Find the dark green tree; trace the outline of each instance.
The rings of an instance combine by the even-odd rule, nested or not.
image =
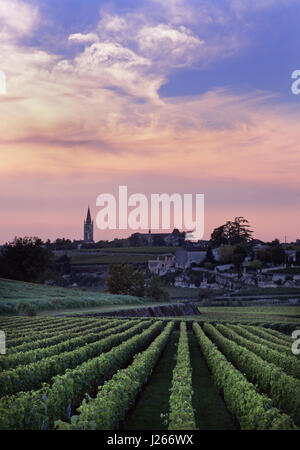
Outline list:
[[[279,240],[276,240],[271,243],[271,256],[272,262],[275,266],[276,265],[284,264],[286,260],[286,257],[284,249],[281,246],[279,242]]]
[[[228,221],[223,225],[215,229],[211,235],[210,241],[213,246],[217,247],[223,244],[235,245],[238,244],[247,243],[251,241],[253,232],[250,228],[248,220],[241,216],[234,218],[234,221]]]
[[[5,244],[2,251],[1,266],[1,276],[17,280],[31,282],[43,282],[47,271],[52,263],[52,255],[51,251],[43,246],[42,240],[36,237],[30,237],[18,238],[16,237],[13,242]]]
[[[159,276],[155,275],[154,274],[151,278],[145,291],[146,297],[150,299],[152,301],[168,301],[169,299],[169,294],[165,287],[161,281]]]
[[[212,248],[209,244],[207,251],[206,258],[206,262],[211,263],[215,263],[215,259],[212,251]]]
[[[212,232],[210,242],[213,247],[219,247],[219,246],[224,244],[224,245],[229,243],[228,237],[226,233],[226,226],[224,225],[221,226],[216,228]]]
[[[142,272],[134,269],[132,266],[128,265],[111,264],[109,268],[108,276],[106,280],[107,291],[112,294],[116,294],[131,295],[142,297],[144,296],[144,277]]]

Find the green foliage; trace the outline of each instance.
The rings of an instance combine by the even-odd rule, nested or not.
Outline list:
[[[279,245],[281,244],[276,244],[271,247],[271,256],[273,264],[277,265],[282,264],[285,262],[286,257],[285,252],[281,246]]]
[[[211,235],[210,241],[213,246],[218,247],[223,244],[228,244],[232,245],[241,244],[246,244],[252,240],[253,231],[250,230],[250,226],[248,220],[242,217],[237,217],[232,221],[228,221],[223,225],[215,229]]]
[[[150,343],[163,327],[163,321],[157,322],[151,326],[151,321],[142,321],[128,330],[103,340],[103,346],[95,357],[84,362],[71,369],[66,370],[64,374],[54,376],[51,385],[44,383],[42,388],[36,391],[21,392],[16,395],[0,398],[0,429],[33,429],[52,428],[55,420],[62,418],[67,420],[69,406],[73,410],[79,405],[86,393],[90,394],[121,367],[126,365],[137,351],[141,351],[144,346]],[[48,406],[45,410],[45,401]]]
[[[26,237],[22,238],[15,238],[13,242],[5,244],[2,250],[0,270],[0,276],[22,281],[44,281],[46,272],[50,267],[52,262],[52,254],[48,249],[43,247],[43,242],[38,237]]]
[[[286,374],[279,368],[275,364],[269,363],[250,351],[227,338],[222,335],[216,328],[209,324],[205,324],[204,329],[213,339],[225,356],[242,372],[246,374],[248,379],[259,386],[262,392],[268,393],[271,397],[275,404],[292,417],[296,422],[300,422],[300,381]]]
[[[231,340],[246,348],[263,359],[279,367],[284,370],[284,372],[296,378],[300,378],[300,361],[297,360],[296,356],[291,354],[291,349],[290,347],[288,356],[286,349],[284,349],[284,353],[280,353],[280,349],[273,349],[271,343],[269,344],[265,342],[259,342],[249,333],[240,326],[236,326],[232,325],[229,327],[221,324],[217,324],[216,327],[220,332]]]
[[[247,326],[237,327],[232,327],[237,331],[244,337],[253,341],[259,344],[266,345],[271,348],[280,352],[284,352],[291,356],[291,349],[292,341],[286,341],[278,339],[274,336],[268,333],[265,329],[261,327]]]
[[[78,289],[56,287],[4,279],[0,279],[0,289],[1,293],[0,304],[0,314],[16,314],[16,308],[21,299],[25,303],[30,303],[37,311],[54,310],[58,307],[61,310],[80,308],[99,307],[109,307],[115,305],[137,305],[143,303],[143,299],[139,297],[130,295],[114,295],[107,293],[97,292]],[[52,300],[59,300],[60,304],[54,304]]]
[[[53,376],[64,373],[66,369],[73,368],[91,358],[95,357],[100,353],[111,349],[112,345],[115,345],[115,341],[118,342],[119,336],[118,335],[98,340],[97,341],[83,346],[71,351],[66,351],[56,355],[50,356],[40,361],[34,362],[24,366],[19,366],[14,369],[4,371],[0,373],[0,396],[11,395],[24,390],[40,388],[43,382],[49,382]]]
[[[108,276],[106,280],[107,290],[112,294],[116,294],[131,295],[139,297],[144,297],[144,277],[142,272],[135,270],[132,266],[128,265],[120,265],[116,264],[114,265],[110,265],[109,270]]]
[[[221,247],[218,252],[219,256],[219,262],[222,264],[230,264],[234,261],[232,261],[234,252],[234,247],[230,245],[226,245],[226,246]]]
[[[28,303],[23,302],[25,301],[20,301],[17,305],[16,310],[17,314],[23,314],[29,316],[36,316],[36,310],[34,306]]]
[[[232,256],[232,262],[235,266],[239,268],[244,260],[245,258],[243,254],[239,253],[234,253]]]
[[[169,294],[167,290],[164,286],[160,279],[160,277],[156,275],[153,275],[150,280],[147,287],[146,288],[145,293],[146,297],[152,301],[168,301],[169,299]]]
[[[79,336],[68,339],[66,334],[64,334],[65,338],[64,341],[44,348],[32,349],[26,352],[22,351],[12,355],[8,354],[6,358],[0,359],[0,368],[4,370],[12,369],[19,366],[36,362],[54,355],[59,355],[60,353],[67,352],[77,349],[86,345],[97,341],[113,334],[120,333],[132,327],[136,322],[132,321],[124,322],[120,324],[112,321],[112,324],[115,324],[114,328],[104,325],[104,329],[98,326],[93,332],[83,333]]]
[[[249,430],[288,430],[297,429],[291,418],[287,415],[280,412],[278,409],[274,408],[272,400],[258,393],[253,384],[248,381],[244,375],[231,364],[204,333],[198,324],[194,321],[193,328],[202,352],[212,373],[218,388],[223,393],[225,402],[228,409],[232,415],[239,423],[242,429]]]
[[[53,299],[51,303],[52,303],[55,309],[58,310],[62,303],[61,299],[57,298],[58,299]]]
[[[118,428],[120,421],[124,420],[126,412],[133,404],[135,399],[142,387],[148,380],[158,359],[166,345],[173,327],[174,323],[170,322],[166,326],[164,330],[151,344],[148,349],[141,353],[135,355],[133,363],[125,369],[118,371],[112,378],[112,379],[99,388],[97,396],[89,401],[84,400],[82,404],[78,409],[79,415],[73,416],[69,425],[60,421],[55,422],[59,429],[100,430],[109,430]]]
[[[85,320],[83,323],[76,321],[75,323],[71,321],[71,326],[67,327],[64,329],[56,329],[54,332],[42,333],[42,335],[47,337],[41,337],[40,332],[34,332],[34,339],[32,334],[30,335],[29,340],[21,338],[17,341],[16,339],[12,340],[10,338],[7,343],[9,352],[7,358],[15,353],[31,351],[37,349],[49,347],[78,336],[95,331],[102,331],[121,322],[117,320],[89,319],[87,324]]]
[[[196,429],[195,418],[192,403],[193,390],[192,385],[192,369],[190,363],[189,347],[186,323],[181,322],[180,327],[180,335],[177,354],[177,362],[173,371],[173,375],[170,399],[169,400],[170,408],[168,420],[168,430],[191,430]]]
[[[256,270],[260,269],[262,264],[261,261],[260,261],[256,259],[256,260],[251,261],[249,265],[249,268],[253,270]]]

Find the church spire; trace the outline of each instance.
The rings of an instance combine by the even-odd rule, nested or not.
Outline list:
[[[91,224],[91,219],[90,208],[88,205],[88,209],[86,222],[87,224]]]
[[[91,218],[90,208],[88,205],[88,210],[86,219],[84,222],[84,242],[86,243],[90,243],[94,242],[93,237],[93,222]]]

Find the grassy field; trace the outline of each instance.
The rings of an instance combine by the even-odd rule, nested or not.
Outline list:
[[[91,254],[93,255],[87,255],[83,254],[81,255],[76,255],[71,258],[71,264],[76,265],[93,265],[100,264],[98,265],[119,264],[146,264],[150,258],[151,260],[150,255],[136,254],[125,254],[97,255]]]
[[[9,280],[4,279],[0,279],[0,314],[15,314],[17,304],[21,301],[27,302],[34,306],[39,311],[56,310],[52,300],[60,300],[59,310],[63,310],[96,307],[106,307],[114,305],[138,305],[143,304],[145,300],[137,297],[120,295],[113,295],[105,293],[86,291],[82,289],[66,288],[55,287]]]
[[[75,265],[110,264],[146,264],[148,260],[167,253],[175,253],[177,249],[176,247],[149,247],[131,247],[111,248],[95,249],[93,250],[83,249],[75,253],[71,258],[71,263]]]
[[[177,249],[177,247],[159,247],[146,246],[142,247],[125,247],[109,248],[91,249],[93,250],[86,249],[82,249],[79,251],[83,253],[88,252],[93,252],[98,253],[96,252],[107,253],[118,253],[116,254],[129,253],[133,254],[145,253],[151,255],[163,254],[168,253],[175,253]]]
[[[202,322],[238,322],[247,323],[276,324],[280,323],[285,324],[291,324],[300,325],[300,306],[278,306],[270,306],[230,307],[199,307],[201,314],[200,318],[198,320]]]
[[[240,289],[238,292],[234,293],[230,293],[230,296],[234,297],[245,296],[266,296],[289,295],[299,295],[300,298],[300,287],[282,287],[268,288],[252,287]]]

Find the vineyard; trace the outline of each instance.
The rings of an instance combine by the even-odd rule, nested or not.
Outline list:
[[[213,429],[291,430],[300,427],[300,357],[292,354],[292,341],[289,336],[273,329],[238,323],[205,323],[148,319],[88,318],[9,317],[0,319],[0,329],[6,332],[6,355],[0,355],[0,430],[47,430],[51,429],[72,430],[111,430],[124,429],[182,430]]]

